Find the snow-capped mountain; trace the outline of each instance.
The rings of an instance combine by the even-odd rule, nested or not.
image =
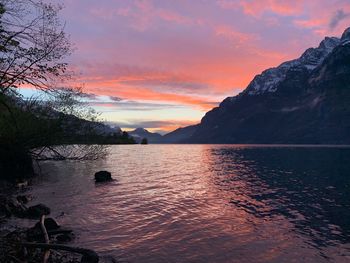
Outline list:
[[[341,39],[334,37],[326,37],[320,44],[317,48],[309,48],[302,54],[300,58],[282,63],[281,65],[275,68],[271,68],[266,70],[259,75],[255,76],[253,80],[248,86],[244,93],[251,95],[261,94],[267,92],[275,92],[280,82],[284,80],[287,76],[287,72],[292,68],[296,69],[299,68],[304,68],[310,72],[323,62],[323,61],[333,50],[337,46],[341,43]]]
[[[268,69],[256,76],[244,91],[236,96],[227,98],[216,108],[206,113],[193,135],[188,138],[186,142],[199,143],[300,143],[329,144],[350,144],[350,27],[343,34],[341,38],[327,37],[322,41],[318,47],[308,49],[297,59],[286,62],[275,68]]]

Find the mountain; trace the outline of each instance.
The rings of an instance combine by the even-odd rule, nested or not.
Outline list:
[[[137,143],[140,143],[143,138],[147,139],[149,143],[165,144],[176,143],[181,143],[193,135],[197,128],[197,125],[194,125],[186,127],[182,128],[179,128],[171,132],[164,135],[158,134],[160,133],[153,133],[143,128],[138,128],[132,131],[128,132],[128,134],[134,138]]]
[[[185,142],[185,140],[192,136],[196,130],[198,126],[199,125],[192,125],[183,128],[179,128],[169,133],[164,135],[161,141],[161,143],[178,143]]]
[[[161,142],[163,136],[157,133],[152,133],[147,130],[143,128],[138,128],[134,130],[127,133],[134,138],[137,143],[140,143],[143,138],[145,138],[147,139],[149,143],[157,143]]]
[[[268,69],[255,77],[244,91],[236,96],[227,98],[217,107],[206,113],[193,134],[185,141],[192,143],[275,143],[316,144],[350,144],[350,27],[343,34],[341,38],[326,37],[317,48],[309,48],[297,59],[286,62],[275,68]]]

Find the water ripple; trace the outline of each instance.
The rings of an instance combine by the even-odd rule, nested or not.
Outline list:
[[[42,166],[45,175],[37,180],[37,185],[31,191],[37,198],[34,202],[47,203],[55,212],[54,216],[64,212],[65,216],[57,218],[61,223],[76,230],[78,237],[75,242],[79,245],[95,249],[103,255],[112,255],[128,262],[336,262],[350,262],[350,148],[266,147],[215,145],[133,145],[111,147],[111,155],[105,160],[79,163],[69,162],[45,162]],[[109,184],[95,185],[92,179],[94,172],[105,169],[111,171],[116,180]]]

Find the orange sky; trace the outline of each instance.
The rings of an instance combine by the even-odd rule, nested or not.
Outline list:
[[[97,95],[94,105],[105,119],[128,129],[142,125],[148,125],[147,129],[168,131],[177,127],[199,122],[202,116],[226,97],[235,95],[244,89],[255,75],[270,67],[276,66],[286,60],[298,57],[308,47],[316,46],[327,35],[339,36],[344,29],[350,25],[350,2],[346,0],[278,0],[200,0],[196,1],[180,0],[99,0],[54,0],[65,4],[62,15],[66,23],[66,28],[76,49],[69,62],[78,75],[77,82],[84,84],[86,93]]]

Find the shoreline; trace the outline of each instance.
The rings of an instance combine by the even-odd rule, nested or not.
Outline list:
[[[33,198],[25,193],[29,185],[32,186],[31,180],[15,185],[5,181],[0,181],[0,199],[1,203],[0,208],[0,262],[8,263],[27,262],[43,262],[43,257],[46,249],[41,245],[46,245],[51,248],[49,254],[50,256],[47,262],[52,263],[95,263],[99,262],[99,257],[96,252],[88,249],[74,247],[70,245],[75,237],[74,230],[65,228],[56,221],[57,218],[50,217],[51,209],[44,204],[37,204],[30,206],[26,205]],[[11,224],[11,219],[15,219],[15,221],[33,220],[32,227],[25,227],[17,222]],[[45,231],[48,233],[46,242],[50,245],[45,244]],[[42,224],[40,228],[40,220]]]

